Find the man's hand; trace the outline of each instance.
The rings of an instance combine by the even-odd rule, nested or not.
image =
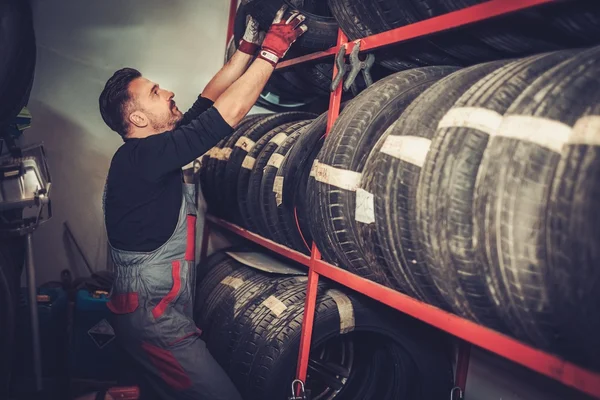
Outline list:
[[[307,26],[301,23],[305,22],[306,17],[296,10],[292,11],[290,16],[285,20],[283,19],[288,7],[284,5],[277,13],[273,22],[263,42],[261,50],[258,57],[269,62],[275,67],[279,60],[283,58],[293,43],[303,34],[308,30]]]
[[[258,22],[249,14],[246,19],[246,30],[244,35],[239,44],[238,49],[241,52],[254,56],[262,44],[265,37],[265,32],[260,32]]]

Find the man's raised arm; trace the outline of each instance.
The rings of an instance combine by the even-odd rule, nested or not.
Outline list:
[[[246,30],[237,50],[223,67],[206,86],[202,93],[202,97],[215,101],[237,80],[246,72],[255,55],[261,46],[265,36],[264,32],[259,32],[259,24],[252,16],[248,15],[246,22]]]
[[[303,23],[305,17],[295,10],[288,18],[284,19],[287,7],[283,6],[278,12],[265,38],[257,59],[243,76],[233,83],[217,100],[214,105],[226,122],[231,126],[236,126],[254,105],[280,59],[284,57],[291,46],[308,28]]]
[[[157,179],[169,172],[185,166],[217,144],[220,139],[229,135],[256,102],[279,60],[284,57],[291,46],[308,28],[303,24],[305,17],[295,10],[287,19],[283,19],[287,8],[284,6],[277,14],[273,23],[265,38],[259,55],[247,71],[220,96],[211,108],[186,124],[163,134],[151,136],[138,143],[135,155],[137,161],[143,164],[148,179]]]

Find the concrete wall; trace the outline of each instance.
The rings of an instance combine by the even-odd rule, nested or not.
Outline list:
[[[101,206],[101,194],[112,154],[121,143],[119,137],[105,126],[99,115],[97,99],[107,78],[117,69],[126,66],[138,68],[148,77],[173,90],[182,109],[190,105],[211,77],[222,66],[229,0],[34,0],[34,5],[38,44],[37,74],[30,105],[34,117],[33,126],[25,135],[28,142],[45,141],[54,183],[52,196],[55,214],[53,219],[35,233],[34,240],[39,283],[57,279],[61,270],[70,267],[76,276],[88,275],[82,261],[64,235],[63,222],[68,222],[93,268],[100,271],[106,264],[106,243]],[[580,396],[534,374],[481,352],[474,352],[468,384],[467,400],[577,400]]]
[[[106,263],[106,243],[101,206],[101,195],[111,156],[121,143],[120,137],[105,126],[98,111],[98,97],[106,81],[116,69],[126,66],[137,68],[149,78],[174,91],[181,109],[190,106],[206,84],[223,63],[229,2],[212,0],[34,0],[34,13],[38,44],[38,64],[30,105],[33,116],[33,126],[25,135],[28,142],[44,141],[54,182],[53,193],[54,218],[35,233],[34,240],[39,283],[57,279],[61,270],[69,266],[76,275],[89,275],[81,259],[64,238],[63,222],[67,221],[94,269],[103,269]]]

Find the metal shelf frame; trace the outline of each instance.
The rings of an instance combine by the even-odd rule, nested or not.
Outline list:
[[[308,279],[300,347],[297,368],[297,378],[306,382],[316,303],[318,280],[322,276],[378,301],[448,333],[460,340],[454,385],[465,393],[471,346],[474,345],[521,365],[600,400],[600,373],[588,370],[495,331],[422,302],[322,261],[320,252],[314,243],[310,256],[295,251],[221,219],[208,215],[201,247],[201,259],[206,256],[209,234],[213,227],[224,229],[279,254],[308,268]],[[281,62],[276,69],[281,69],[334,56],[344,46],[348,55],[356,43],[360,42],[362,52],[370,51],[403,42],[538,6],[557,2],[561,0],[491,0],[474,6],[368,37],[349,43],[347,38],[340,29],[337,45],[327,50]],[[342,84],[331,94],[327,127],[327,135],[339,115],[342,93]],[[233,34],[233,26],[238,0],[231,0],[227,36],[228,43]],[[334,77],[338,70],[334,65]]]

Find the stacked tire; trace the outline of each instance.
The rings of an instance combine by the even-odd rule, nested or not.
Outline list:
[[[380,64],[393,71],[400,71],[416,67],[440,65],[466,66],[513,57],[522,57],[540,53],[575,47],[596,45],[600,43],[600,4],[593,0],[575,0],[564,4],[556,4],[516,13],[479,24],[406,43],[377,52],[377,59]],[[308,31],[293,48],[291,57],[326,49],[335,45],[339,26],[351,41],[480,4],[487,0],[376,0],[369,2],[358,0],[330,0],[326,1],[298,0],[289,3],[307,16]],[[242,3],[243,15],[251,14],[258,20],[262,28],[266,30],[277,11],[285,2],[281,0],[249,0]],[[314,81],[326,91],[331,79],[331,63],[326,63],[317,68],[308,68],[316,79],[308,79],[308,88]],[[237,39],[241,38],[245,19],[240,15]],[[301,78],[303,69],[299,67],[295,71]],[[319,70],[327,71],[324,76]]]
[[[312,236],[326,260],[355,273],[589,367],[599,369],[597,321],[590,312],[600,306],[597,244],[600,240],[598,214],[591,209],[600,205],[600,197],[594,183],[600,170],[598,113],[600,76],[600,47],[546,53],[516,60],[485,63],[458,70],[447,67],[424,67],[398,73],[378,82],[347,105],[325,141],[306,191]]]
[[[232,136],[225,139],[202,157],[199,175],[202,190],[210,213],[222,217],[258,234],[309,255],[312,241],[308,220],[308,213],[305,193],[313,162],[323,143],[327,116],[300,112],[288,112],[268,115],[255,115],[247,117],[238,126]]]
[[[0,49],[0,88],[3,98],[0,110],[0,131],[13,121],[13,119],[27,103],[33,82],[36,57],[36,46],[31,9],[28,1],[12,0],[3,0],[0,4],[0,38],[2,38]]]
[[[318,291],[312,348],[306,385],[313,398],[376,400],[401,398],[422,399],[444,398],[452,388],[452,371],[449,348],[437,331],[364,298],[321,282]],[[211,353],[228,374],[244,399],[288,398],[296,369],[307,280],[305,276],[276,275],[252,269],[236,261],[225,253],[221,252],[213,255],[197,267],[201,275],[196,292],[196,313],[198,325]]]

